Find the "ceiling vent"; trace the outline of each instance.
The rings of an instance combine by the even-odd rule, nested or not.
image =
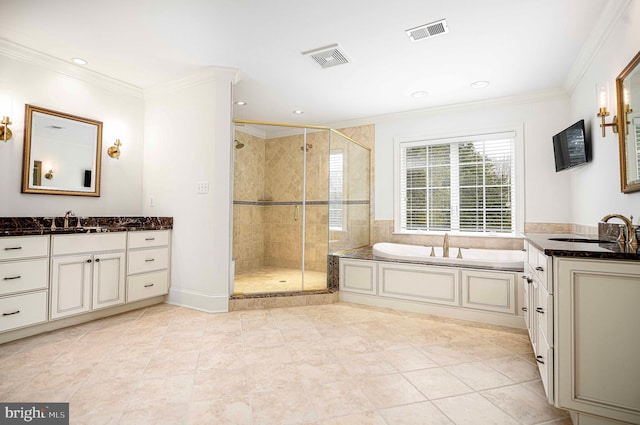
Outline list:
[[[335,66],[349,63],[345,53],[340,48],[338,44],[332,44],[332,45],[304,52],[301,54],[309,56],[323,68],[327,68]]]
[[[434,37],[438,35],[444,34],[449,32],[448,26],[445,19],[440,20],[420,26],[412,29],[406,30],[406,32],[412,42],[416,42],[425,39]]]

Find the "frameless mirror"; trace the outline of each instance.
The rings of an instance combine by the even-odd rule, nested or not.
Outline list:
[[[100,197],[100,179],[102,122],[50,110],[26,104],[25,118],[22,193],[91,196]]]
[[[621,181],[621,190],[625,193],[640,191],[640,66],[640,51],[621,73],[616,80],[618,111],[618,123]]]

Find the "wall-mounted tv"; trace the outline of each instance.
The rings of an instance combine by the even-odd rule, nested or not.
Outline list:
[[[580,120],[574,124],[557,134],[553,137],[553,145],[554,151],[556,172],[582,165],[590,161],[591,157],[590,144],[586,137],[584,120]]]

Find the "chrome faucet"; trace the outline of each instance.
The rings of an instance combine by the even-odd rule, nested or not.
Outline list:
[[[600,220],[605,223],[612,218],[617,218],[624,222],[625,229],[624,240],[622,241],[634,249],[638,248],[638,241],[636,231],[632,222],[633,217],[632,215],[630,219],[620,214],[608,214]]]
[[[448,258],[449,256],[449,234],[447,233],[445,233],[443,243],[443,257]]]
[[[68,229],[69,227],[69,217],[74,217],[75,215],[75,213],[71,210],[70,210],[66,212],[64,218],[64,229]]]

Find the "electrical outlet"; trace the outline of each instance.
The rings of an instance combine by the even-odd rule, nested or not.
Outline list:
[[[209,191],[209,182],[207,181],[200,181],[198,182],[197,183],[197,188],[196,193],[199,194],[207,194]]]
[[[150,196],[149,197],[149,207],[155,207],[156,205],[155,198],[156,197],[152,195]]]

